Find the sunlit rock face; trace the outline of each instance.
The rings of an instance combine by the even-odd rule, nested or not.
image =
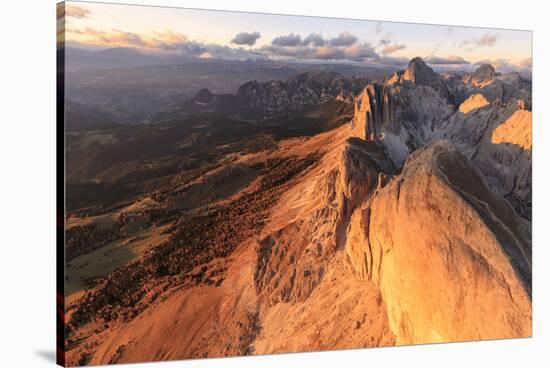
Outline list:
[[[357,99],[355,103],[355,113],[353,123],[353,135],[365,140],[375,140],[380,139],[383,132],[395,119],[394,115],[395,111],[394,103],[390,94],[389,89],[382,85],[376,84],[370,84],[365,89],[361,95]]]
[[[532,112],[521,108],[525,105],[519,100],[519,109],[514,111],[510,116],[498,124],[492,132],[488,132],[481,143],[478,153],[473,160],[487,176],[493,188],[502,195],[513,205],[517,212],[527,219],[531,219],[532,193]]]
[[[523,150],[532,150],[532,113],[533,112],[521,109],[513,113],[513,115],[503,123],[498,126],[493,132],[491,142],[494,144],[508,143],[514,145]]]
[[[489,64],[483,64],[476,69],[472,74],[466,77],[466,82],[471,84],[476,87],[481,86],[485,84],[491,83],[496,76],[497,75],[493,66]]]
[[[436,73],[419,57],[415,57],[409,62],[408,66],[403,75],[403,81],[411,81],[415,84],[419,86],[427,86],[431,87],[441,94],[444,98],[448,98],[449,96],[448,88],[443,82],[440,76]]]
[[[518,216],[507,202],[485,186],[480,173],[448,142],[437,142],[413,154],[408,160],[402,173],[395,177],[352,215],[346,246],[348,258],[358,277],[372,281],[379,286],[388,310],[389,322],[398,344],[421,343],[524,336],[531,335],[530,270],[531,265],[529,224]]]
[[[418,343],[526,336],[531,335],[531,238],[530,219],[531,197],[531,138],[530,85],[516,75],[498,75],[492,66],[483,66],[465,78],[450,74],[438,80],[428,66],[414,59],[404,73],[396,73],[386,81],[384,91],[378,86],[368,86],[357,101],[353,133],[365,139],[378,140],[401,172],[381,182],[368,199],[357,205],[350,218],[345,247],[346,258],[358,278],[377,284],[388,310],[389,324],[398,344]],[[438,81],[447,84],[450,96],[436,88]],[[381,103],[386,103],[391,114],[385,114]]]
[[[459,111],[463,113],[468,113],[473,110],[483,107],[489,104],[489,103],[485,97],[481,94],[473,94],[464,101],[459,107]]]

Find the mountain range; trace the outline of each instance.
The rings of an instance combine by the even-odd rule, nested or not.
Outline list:
[[[105,124],[103,120],[78,125],[82,118],[76,113],[69,122],[67,157],[69,210],[68,237],[76,251],[84,244],[95,244],[73,254],[68,266],[67,356],[70,364],[98,364],[429,343],[532,336],[531,302],[532,108],[531,83],[516,73],[499,74],[487,63],[471,73],[436,73],[420,58],[413,58],[405,69],[386,76],[354,77],[325,70],[301,72],[276,80],[249,80],[231,91],[215,92],[204,86],[184,100],[172,100],[145,125]]]

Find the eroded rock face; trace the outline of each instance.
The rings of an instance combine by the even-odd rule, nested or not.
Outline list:
[[[284,81],[276,80],[261,82],[253,80],[243,84],[239,87],[235,94],[215,94],[204,88],[200,90],[195,97],[181,106],[173,107],[171,113],[176,113],[180,116],[191,116],[199,114],[211,114],[223,116],[232,116],[239,119],[257,120],[295,113],[301,109],[316,107],[336,100],[346,103],[353,103],[354,99],[364,88],[368,84],[368,79],[364,77],[345,77],[337,73],[325,71],[312,71],[298,74]]]
[[[258,258],[258,266],[254,278],[257,291],[267,299],[272,306],[282,302],[298,302],[306,300],[323,278],[328,266],[338,249],[342,247],[351,214],[357,206],[364,202],[387,177],[396,172],[392,164],[386,157],[380,142],[366,141],[356,138],[349,138],[338,149],[337,160],[324,159],[319,168],[320,174],[310,179],[314,188],[303,202],[315,206],[288,222],[284,226],[271,231],[260,240],[257,248]],[[306,189],[298,186],[295,190],[302,197]]]
[[[491,141],[495,144],[507,143],[515,145],[524,150],[532,150],[532,113],[533,112],[521,109],[515,112],[509,119],[497,127],[493,132]]]
[[[429,86],[433,88],[441,94],[444,98],[448,98],[448,91],[446,85],[442,81],[439,75],[432,70],[420,57],[415,57],[410,61],[408,66],[403,75],[403,80],[407,81],[411,81],[420,86]]]
[[[477,86],[482,85],[486,83],[490,83],[497,75],[495,70],[493,66],[489,64],[483,64],[476,69],[473,74],[467,77],[467,82],[473,84],[471,85]]]
[[[481,175],[448,143],[438,142],[413,154],[408,160],[402,173],[374,195],[370,202],[357,209],[352,216],[346,250],[349,259],[359,277],[372,280],[379,286],[388,311],[390,325],[398,344],[421,343],[524,336],[531,335],[530,268],[529,224],[517,215],[505,201],[485,187]]]
[[[353,135],[364,140],[375,140],[380,139],[383,131],[395,120],[394,113],[395,109],[393,101],[388,88],[382,85],[376,84],[369,84],[355,102],[355,108],[354,119],[352,123],[353,127]]]
[[[408,66],[404,73],[403,78],[405,80],[409,80],[419,85],[431,85],[439,82],[439,75],[434,72],[430,67],[426,65],[424,61],[420,57],[415,57],[410,61]]]
[[[352,123],[354,135],[362,139],[378,140],[383,143],[387,155],[397,168],[401,168],[410,153],[437,140],[445,139],[451,141],[459,151],[469,158],[482,170],[491,188],[507,198],[524,218],[530,219],[531,197],[531,157],[525,148],[518,150],[509,145],[493,142],[493,131],[517,111],[529,110],[531,105],[530,84],[522,79],[517,73],[498,75],[490,65],[481,66],[473,73],[462,77],[455,73],[446,73],[441,77],[420,59],[416,58],[411,61],[406,71],[396,73],[382,85],[369,84],[355,102],[355,116]],[[520,140],[527,141],[526,135],[530,136],[530,122],[521,124],[524,135]],[[499,128],[495,137],[501,132],[513,134],[509,129]]]
[[[514,207],[519,214],[527,219],[531,220],[532,194],[532,112],[520,108],[524,105],[519,103],[520,109],[516,110],[505,119],[499,120],[496,126],[488,131],[482,140],[478,151],[474,158],[474,163],[481,169],[488,179],[491,187],[506,198]]]
[[[489,103],[485,97],[481,94],[473,94],[464,101],[459,107],[459,111],[463,113],[468,113],[473,110],[483,107],[489,104]]]

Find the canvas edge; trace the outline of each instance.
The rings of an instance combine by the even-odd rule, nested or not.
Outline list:
[[[56,339],[56,364],[62,366],[66,365],[65,352],[65,253],[65,159],[65,91],[65,2],[56,3],[56,107],[56,223]]]

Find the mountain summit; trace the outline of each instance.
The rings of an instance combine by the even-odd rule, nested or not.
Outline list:
[[[419,85],[431,85],[439,81],[439,75],[432,70],[420,57],[415,57],[410,61],[406,70],[403,76],[403,79],[412,81]]]
[[[492,65],[488,64],[482,64],[482,65],[478,67],[470,77],[469,81],[474,84],[478,85],[484,82],[489,82],[493,80],[497,75],[495,69]]]
[[[431,87],[438,92],[445,98],[449,98],[449,93],[447,87],[442,81],[440,76],[419,57],[414,57],[409,63],[407,68],[404,72],[403,76],[403,80],[412,82],[419,86],[427,86]]]

